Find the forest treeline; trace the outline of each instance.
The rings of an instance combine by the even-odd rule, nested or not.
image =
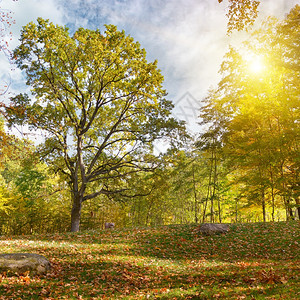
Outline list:
[[[185,132],[183,124],[170,116],[172,104],[164,98],[166,93],[162,88],[162,76],[154,63],[147,63],[144,50],[129,37],[112,26],[103,34],[81,29],[71,37],[66,29],[40,19],[37,25],[31,23],[22,30],[21,45],[14,51],[18,64],[27,74],[28,82],[37,101],[31,103],[27,95],[16,95],[3,111],[0,132],[1,153],[0,178],[0,234],[21,234],[69,231],[71,218],[74,231],[80,230],[102,228],[104,222],[113,221],[119,227],[210,222],[227,222],[280,221],[299,218],[300,208],[299,152],[300,104],[300,66],[299,62],[300,44],[300,6],[296,5],[282,21],[270,18],[239,48],[230,47],[220,68],[221,79],[217,86],[209,91],[199,112],[200,133],[192,137]],[[44,144],[35,147],[29,140],[10,135],[3,129],[5,125],[10,127],[24,125],[44,134]],[[169,139],[170,149],[158,156],[154,154],[154,145],[158,139]],[[98,61],[92,58],[97,48],[101,48]]]

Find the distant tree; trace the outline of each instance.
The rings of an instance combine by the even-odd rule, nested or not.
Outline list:
[[[41,129],[45,134],[45,142],[39,146],[38,151],[55,172],[59,172],[69,184],[73,203],[71,218],[71,231],[79,231],[82,203],[101,195],[127,194],[126,177],[140,171],[150,171],[155,165],[152,154],[153,142],[182,130],[184,126],[171,117],[172,103],[164,98],[167,94],[162,87],[163,77],[157,67],[157,62],[147,63],[145,50],[129,36],[112,25],[107,25],[105,33],[80,28],[70,37],[67,27],[61,27],[39,18],[37,24],[31,23],[23,27],[20,39],[21,43],[14,52],[18,66],[27,74],[27,82],[32,88],[33,100],[25,95],[18,95],[11,100],[11,105],[7,112],[11,124],[26,122],[32,130]],[[98,183],[96,191],[94,185]]]
[[[226,159],[232,170],[230,175],[235,177],[236,183],[244,185],[241,196],[247,198],[251,204],[259,205],[262,209],[263,219],[267,219],[267,208],[272,206],[272,215],[274,220],[274,208],[278,198],[282,200],[283,205],[286,209],[288,218],[293,218],[292,207],[299,202],[299,121],[299,71],[297,67],[297,55],[299,47],[299,26],[299,7],[295,6],[287,17],[285,21],[270,20],[259,30],[253,33],[250,40],[245,43],[242,50],[231,49],[226,55],[221,67],[222,78],[216,90],[208,99],[207,105],[202,108],[202,114],[207,130],[204,134],[209,134],[216,124],[218,138],[221,142]],[[287,24],[293,24],[292,30]]]
[[[66,188],[66,184],[60,181],[59,176],[54,175],[49,169],[47,165],[39,162],[34,152],[35,148],[26,141],[15,138],[13,146],[13,153],[10,155],[6,154],[0,169],[0,234],[26,234],[65,231],[69,224],[68,219],[71,201],[67,201],[69,193]]]
[[[300,33],[300,5],[296,5],[289,13],[283,22],[278,25],[276,32],[276,37],[274,40],[274,45],[281,45],[279,54],[277,58],[277,63],[287,69],[285,82],[287,83],[285,88],[289,95],[287,102],[287,106],[294,105],[293,111],[290,114],[291,120],[284,133],[286,139],[293,139],[293,147],[287,148],[283,147],[289,157],[289,163],[288,170],[282,170],[283,173],[287,173],[288,180],[287,180],[285,185],[289,188],[289,196],[294,198],[296,203],[296,208],[298,211],[298,215],[300,215],[300,160],[299,156],[300,148],[300,125],[299,127],[300,111],[299,99],[300,91],[300,66],[299,61],[300,45],[300,41],[299,37]]]
[[[7,191],[4,187],[0,185],[0,216],[1,214],[1,213],[7,215],[10,211],[13,208],[10,205],[10,196],[9,196]]]

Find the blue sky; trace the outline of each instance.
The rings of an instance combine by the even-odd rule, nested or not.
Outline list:
[[[67,25],[72,32],[79,27],[94,29],[98,28],[103,29],[104,24],[114,24],[141,43],[142,47],[146,49],[148,60],[157,59],[159,67],[165,78],[165,86],[169,97],[176,105],[173,115],[186,121],[189,127],[193,128],[197,120],[197,108],[201,105],[200,102],[206,94],[209,88],[215,86],[219,79],[218,70],[223,57],[230,44],[237,45],[243,40],[247,38],[247,33],[235,34],[230,37],[226,36],[226,1],[219,5],[217,0],[114,0],[34,0],[0,0],[0,8],[10,10],[14,13],[16,24],[12,26],[13,38],[10,44],[11,49],[17,45],[21,27],[31,21],[35,21],[37,17],[49,18],[54,23]],[[300,0],[262,0],[260,7],[260,15],[257,26],[262,18],[270,15],[282,18]],[[12,89],[16,91],[21,89],[25,90],[23,77],[20,71],[16,70],[10,73],[13,81]],[[0,72],[2,77],[8,72],[9,66],[2,53],[0,57]]]

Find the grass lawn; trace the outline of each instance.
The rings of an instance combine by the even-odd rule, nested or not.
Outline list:
[[[258,223],[231,225],[228,235],[202,236],[195,231],[197,225],[179,225],[148,228],[125,229],[50,235],[20,236],[0,237],[0,253],[15,252],[28,252],[42,254],[51,261],[52,269],[46,276],[31,276],[27,274],[16,276],[8,276],[0,273],[0,299],[153,299],[300,299],[300,221],[285,223]]]

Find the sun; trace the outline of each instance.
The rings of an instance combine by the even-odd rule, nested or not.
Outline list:
[[[247,66],[250,72],[256,74],[261,73],[264,71],[265,67],[264,61],[262,56],[256,55],[252,54],[254,55],[251,55],[247,56],[246,60],[247,62]]]
[[[264,66],[260,57],[257,57],[250,62],[250,66],[249,66],[251,71],[254,73],[260,73],[264,68]]]
[[[254,73],[258,73],[262,72],[264,68],[264,64],[261,57],[257,56],[253,58],[252,59],[250,62],[250,66],[249,64],[250,71]]]

